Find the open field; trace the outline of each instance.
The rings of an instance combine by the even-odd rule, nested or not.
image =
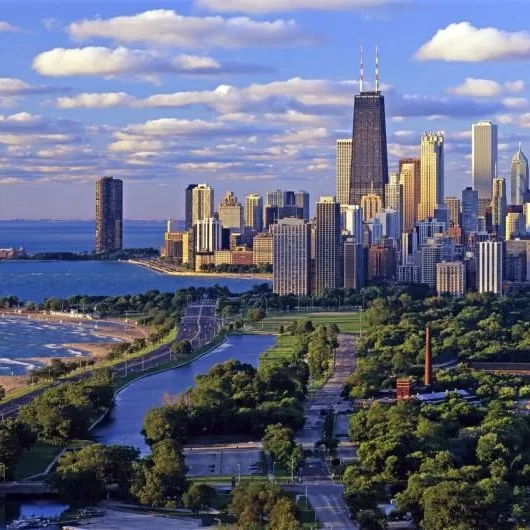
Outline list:
[[[15,467],[14,472],[14,479],[18,480],[44,472],[52,460],[60,453],[61,449],[48,443],[38,441],[30,448],[28,452],[23,455]]]
[[[262,354],[260,358],[260,365],[264,366],[278,364],[291,358],[294,352],[294,348],[297,342],[298,338],[288,335],[278,335],[274,346]]]
[[[263,320],[255,324],[255,330],[259,331],[278,332],[281,325],[288,326],[292,321],[296,320],[300,321],[311,320],[314,325],[324,325],[337,324],[342,333],[358,333],[362,328],[362,316],[361,312],[288,312],[290,313],[273,314],[267,317]]]

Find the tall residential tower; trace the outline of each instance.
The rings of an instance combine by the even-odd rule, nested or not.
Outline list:
[[[437,206],[442,205],[444,201],[444,137],[442,133],[424,132],[421,138],[421,169],[420,192],[420,199],[418,216],[419,220],[423,220],[434,217]]]
[[[352,139],[338,139],[336,143],[336,200],[342,205],[346,205],[350,204],[350,185],[352,165]]]
[[[96,182],[96,186],[95,217],[96,225],[95,229],[96,233],[96,252],[111,252],[122,248],[123,222],[123,181],[112,177],[104,177]]]
[[[473,189],[477,190],[479,195],[479,216],[484,217],[485,211],[489,206],[492,198],[492,186],[493,180],[496,176],[498,157],[498,141],[497,126],[489,121],[481,121],[472,125],[472,181]]]

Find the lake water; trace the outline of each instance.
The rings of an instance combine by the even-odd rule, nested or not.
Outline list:
[[[0,375],[21,375],[38,366],[42,366],[41,362],[32,359],[36,357],[70,357],[74,358],[83,354],[81,350],[66,346],[68,344],[108,342],[114,341],[110,338],[97,335],[97,322],[81,322],[73,324],[66,324],[50,323],[39,320],[30,320],[18,317],[8,318],[0,318]]]
[[[20,221],[0,221],[0,248],[25,247],[28,253],[47,252],[76,252],[93,251],[95,243],[95,230],[94,221]],[[123,228],[124,248],[160,248],[163,244],[166,223],[163,221],[131,221],[125,220]],[[182,223],[177,222],[174,227],[178,229]]]
[[[253,285],[264,283],[264,280],[237,279],[216,277],[170,276],[155,272],[142,267],[124,262],[85,261],[77,262],[62,261],[54,262],[20,261],[0,261],[0,297],[13,295],[24,301],[40,302],[49,297],[65,298],[76,295],[93,295],[116,296],[143,293],[149,290],[158,290],[162,292],[172,292],[178,289],[192,287],[207,287],[216,284],[228,287],[232,292],[242,292],[250,289]]]
[[[240,336],[230,336],[227,341],[206,355],[187,366],[167,371],[136,381],[119,393],[116,398],[116,404],[106,420],[93,433],[95,439],[101,443],[128,445],[139,448],[143,454],[149,453],[149,449],[145,442],[141,432],[144,417],[151,408],[162,406],[165,394],[175,395],[185,391],[195,384],[195,379],[198,375],[207,373],[213,365],[232,359],[257,366],[260,355],[275,344],[275,337],[259,335],[242,335]]]

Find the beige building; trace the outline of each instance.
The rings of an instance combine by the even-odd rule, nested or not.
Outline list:
[[[418,219],[418,207],[420,199],[420,191],[421,169],[420,159],[416,158],[409,158],[399,160],[399,177],[402,188],[403,199],[402,204],[402,228],[403,232],[411,232],[413,229]]]
[[[461,204],[461,200],[456,197],[445,197],[445,204],[448,210],[449,216],[449,224],[448,228],[452,226],[460,226]]]
[[[260,265],[273,264],[273,237],[272,233],[264,233],[256,235],[253,239],[253,264]]]
[[[439,296],[443,294],[449,294],[453,296],[460,297],[464,295],[466,290],[466,286],[465,282],[466,278],[466,267],[464,263],[460,261],[456,261],[454,262],[440,262],[436,264],[436,289]]]
[[[189,263],[190,236],[189,232],[166,232],[164,242],[163,256],[175,259],[178,263],[185,264]]]
[[[257,193],[252,193],[247,195],[245,201],[245,226],[259,232],[263,231],[263,217],[264,213],[263,206],[263,198]]]
[[[209,253],[197,253],[195,256],[195,272],[199,272],[203,270],[203,266],[211,265],[215,265],[215,256],[213,252]]]
[[[241,230],[243,222],[243,208],[232,191],[228,191],[220,202],[219,209],[219,219],[223,227],[226,228]]]
[[[515,239],[523,235],[526,235],[524,214],[521,212],[507,212],[506,219],[505,223],[506,227],[505,239],[508,240]]]
[[[348,139],[338,139],[336,143],[336,200],[342,205],[346,205],[350,204],[350,189],[352,153],[352,138]]]
[[[214,190],[206,184],[200,184],[192,189],[192,224],[195,225],[199,221],[200,221],[214,217]]]
[[[423,220],[434,217],[436,207],[444,203],[444,135],[440,132],[430,133],[423,132],[421,139],[421,164],[420,199],[418,216],[419,220]]]
[[[383,207],[382,202],[382,198],[378,195],[374,193],[370,193],[361,197],[361,202],[360,206],[362,211],[363,219],[364,223],[368,221],[375,218],[376,214],[380,212]]]

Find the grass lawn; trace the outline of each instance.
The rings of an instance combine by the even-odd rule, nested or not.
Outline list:
[[[289,313],[283,313],[269,316],[262,321],[255,324],[256,331],[267,331],[278,332],[280,325],[287,326],[294,320],[302,321],[311,320],[315,326],[319,324],[323,325],[337,324],[341,332],[348,333],[358,333],[362,326],[361,312],[291,312]]]
[[[36,442],[22,457],[18,462],[14,470],[14,479],[19,480],[24,478],[30,476],[44,472],[47,467],[50,463],[60,452],[62,448],[43,442]]]
[[[294,352],[294,348],[297,342],[297,338],[289,335],[279,335],[276,340],[276,344],[260,356],[260,365],[271,365],[278,364],[285,360],[289,360],[292,356]]]

